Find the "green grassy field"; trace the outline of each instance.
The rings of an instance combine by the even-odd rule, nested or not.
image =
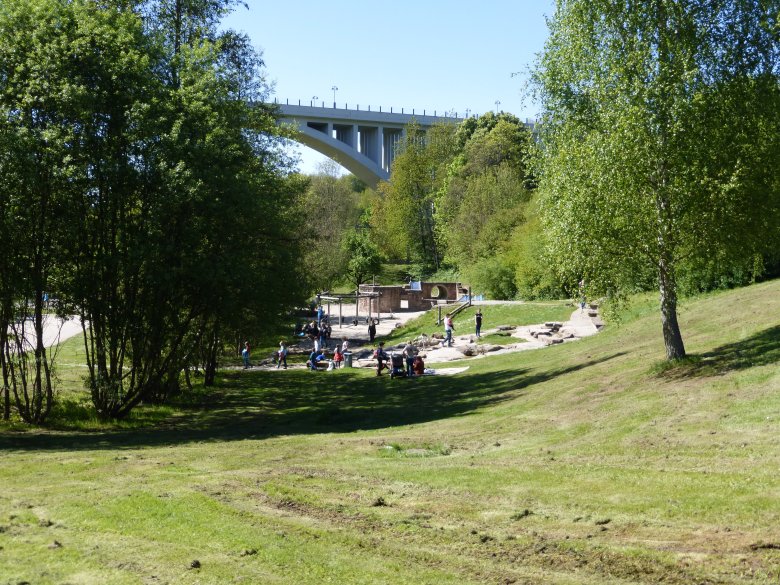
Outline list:
[[[659,316],[651,295],[638,301],[619,326],[609,325],[598,335],[572,344],[457,363],[471,365],[463,375],[408,380],[373,377],[370,371],[346,370],[317,374],[304,371],[226,372],[215,390],[200,390],[184,404],[142,410],[122,428],[102,430],[84,415],[83,428],[22,431],[4,426],[0,432],[0,584],[221,584],[225,583],[454,584],[510,583],[615,584],[777,584],[780,577],[780,280],[685,302],[679,316],[690,360],[673,368],[663,367]],[[66,398],[77,409],[78,349],[68,345],[60,356],[72,365],[60,368]]]

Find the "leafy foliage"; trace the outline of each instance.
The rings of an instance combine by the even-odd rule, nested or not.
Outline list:
[[[759,3],[705,1],[693,3],[656,0],[645,4],[560,0],[551,23],[551,34],[536,73],[537,88],[545,106],[540,172],[545,214],[544,226],[550,241],[549,259],[563,281],[573,283],[584,277],[595,292],[618,296],[654,281],[660,292],[662,324],[668,359],[686,355],[677,321],[678,284],[696,266],[715,258],[727,264],[725,272],[751,266],[756,256],[776,247],[780,225],[780,195],[777,166],[766,164],[778,156],[777,134],[780,127],[780,89],[778,85],[777,2]]]
[[[361,230],[354,230],[346,233],[343,243],[343,248],[346,254],[347,261],[346,266],[346,273],[351,283],[357,288],[366,281],[368,277],[380,271],[383,258],[378,248],[373,242],[368,234]]]
[[[305,275],[311,289],[319,291],[330,289],[343,280],[346,266],[349,260],[348,251],[342,244],[345,236],[353,231],[361,222],[362,209],[366,205],[363,201],[364,186],[353,182],[351,176],[339,177],[325,169],[326,171],[308,178],[308,187],[299,205],[299,215],[304,218],[298,226],[298,234],[304,246],[304,259]]]
[[[178,389],[181,369],[202,362],[213,370],[216,349],[227,336],[244,335],[261,320],[272,323],[303,296],[304,288],[293,270],[278,270],[293,265],[300,254],[289,236],[294,218],[290,212],[299,184],[285,179],[283,160],[275,154],[278,137],[273,109],[247,103],[268,93],[260,71],[262,60],[242,35],[217,30],[218,21],[234,2],[213,0],[175,0],[97,4],[91,1],[11,0],[0,11],[0,69],[0,137],[0,218],[10,226],[9,255],[0,266],[3,272],[1,329],[5,332],[14,307],[33,307],[37,344],[34,350],[32,395],[17,400],[17,410],[27,420],[40,423],[51,405],[51,374],[41,336],[42,299],[46,292],[56,294],[62,310],[78,311],[83,321],[89,390],[100,417],[123,418],[141,401],[161,400]],[[3,335],[3,376],[16,388],[14,363],[28,355]]]

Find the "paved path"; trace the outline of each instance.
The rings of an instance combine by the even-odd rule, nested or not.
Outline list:
[[[80,321],[78,316],[70,316],[64,319],[60,319],[54,315],[45,315],[43,322],[43,342],[45,347],[50,347],[61,343],[70,338],[80,334],[82,330]],[[30,347],[36,347],[36,337],[32,321],[28,320],[25,324],[25,338]]]
[[[368,333],[368,328],[364,316],[355,327],[345,319],[345,324],[341,326],[336,325],[332,327],[331,339],[341,339],[346,336],[350,341],[352,345],[364,344],[368,343],[369,338]],[[417,312],[406,312],[393,314],[392,317],[383,316],[376,326],[376,334],[378,337],[387,335],[397,327],[407,322],[427,313],[429,311],[419,311]],[[338,318],[336,314],[334,322],[338,322]]]

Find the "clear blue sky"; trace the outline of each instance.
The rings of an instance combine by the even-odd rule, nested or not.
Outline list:
[[[224,23],[225,27],[246,32],[263,54],[268,79],[276,85],[274,95],[279,101],[308,102],[315,96],[332,106],[334,95],[331,87],[337,86],[336,100],[341,108],[345,104],[410,110],[455,111],[462,117],[468,108],[474,115],[497,109],[525,118],[533,118],[538,110],[523,94],[528,71],[547,36],[545,17],[553,14],[555,0],[486,0],[480,3],[461,0],[386,0],[382,2],[367,0],[298,0],[290,2],[248,0],[249,9],[240,6]],[[324,157],[302,146],[301,171],[311,174]]]

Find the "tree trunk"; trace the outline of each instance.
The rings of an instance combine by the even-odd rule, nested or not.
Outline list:
[[[0,309],[0,368],[2,371],[2,388],[3,420],[10,420],[11,405],[10,400],[9,367],[6,358],[6,353],[5,349],[8,342],[8,331],[11,321],[13,315],[12,304],[10,300],[4,299]]]
[[[208,342],[206,363],[204,365],[204,386],[209,387],[214,386],[215,382],[218,362],[219,338],[217,327],[212,333]]]
[[[667,360],[674,360],[683,358],[686,354],[677,318],[677,305],[676,282],[673,271],[666,260],[662,259],[659,263],[659,282],[662,328]]]

